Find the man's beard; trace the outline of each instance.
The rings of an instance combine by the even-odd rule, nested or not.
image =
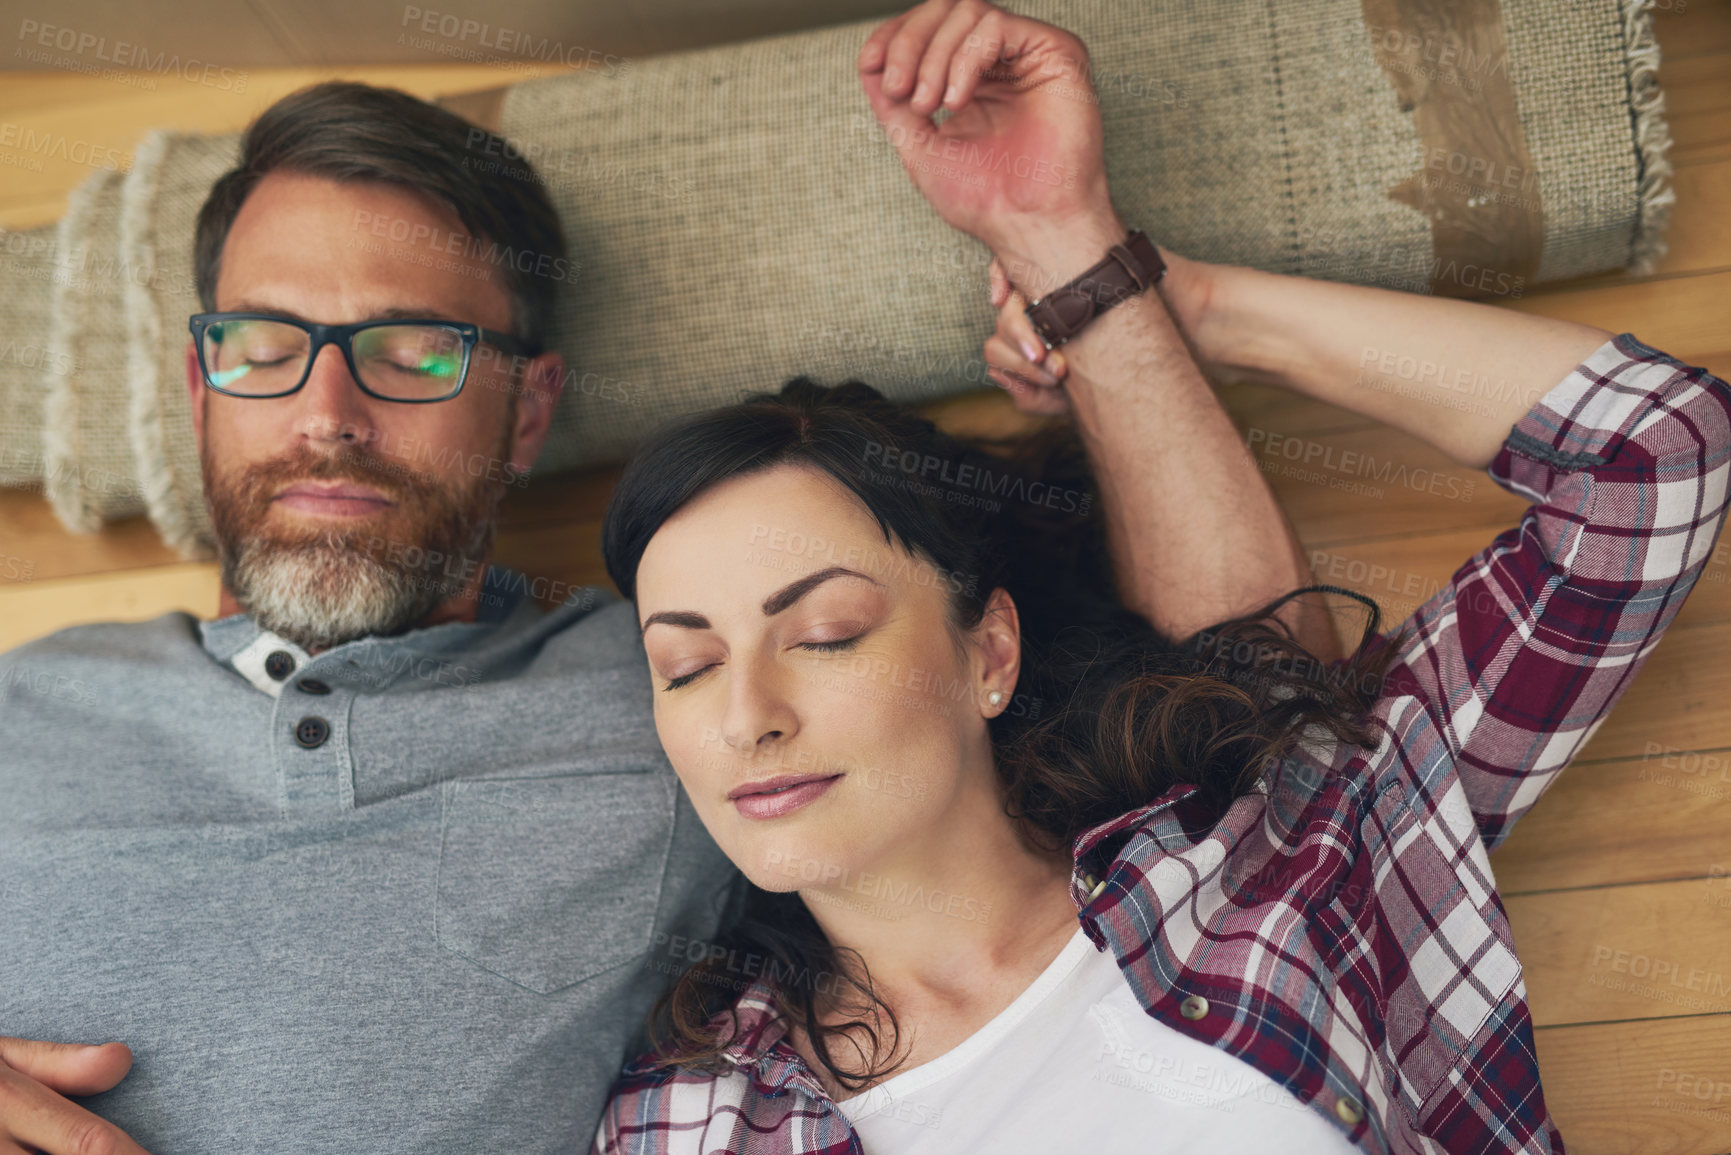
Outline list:
[[[467,584],[492,546],[503,487],[495,478],[462,476],[444,483],[356,445],[318,454],[302,445],[288,457],[243,468],[234,475],[218,474],[206,453],[201,467],[226,588],[262,627],[311,652],[371,635],[390,636],[413,627]],[[301,481],[351,482],[371,487],[396,504],[384,518],[310,525],[265,524],[273,496]],[[508,423],[492,460],[506,462],[510,436]]]

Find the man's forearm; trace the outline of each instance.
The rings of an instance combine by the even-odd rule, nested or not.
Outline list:
[[[1209,309],[1190,334],[1204,363],[1217,375],[1289,388],[1353,411],[1420,438],[1462,464],[1483,469],[1494,459],[1510,429],[1539,399],[1612,335],[1598,328],[1470,302],[1274,274],[1233,266],[1206,266],[1211,292]]]
[[[1121,596],[1167,635],[1181,639],[1215,622],[1247,612],[1313,580],[1303,549],[1242,439],[1202,374],[1159,292],[1170,292],[1175,305],[1193,299],[1203,267],[1174,258],[1161,290],[1134,296],[1101,316],[1063,349],[1068,367],[1065,385],[1082,439],[1093,463]],[[1028,239],[1019,252],[998,255],[1024,292],[1042,292],[1090,267],[1124,233],[1111,224]],[[1314,654],[1329,659],[1341,653],[1330,615],[1312,597],[1285,606],[1280,615]]]

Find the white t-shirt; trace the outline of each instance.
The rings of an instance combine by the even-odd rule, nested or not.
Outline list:
[[[1080,929],[1052,963],[1013,1003],[958,1047],[838,1104],[870,1155],[954,1155],[958,1152],[989,1152],[1000,1155],[1134,1152],[1138,1154],[1268,1151],[1288,1155],[1342,1155],[1356,1151],[1342,1130],[1248,1063],[1159,1022],[1143,1011],[1110,953],[1097,950]]]

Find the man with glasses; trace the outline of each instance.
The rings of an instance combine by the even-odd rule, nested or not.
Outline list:
[[[502,494],[528,471],[546,437],[565,371],[546,338],[565,250],[557,216],[534,176],[477,175],[468,123],[404,93],[333,83],[285,97],[249,128],[239,164],[215,185],[197,223],[196,274],[205,311],[191,319],[186,373],[223,583],[218,616],[71,628],[6,655],[0,725],[0,1033],[0,1097],[0,1151],[543,1151],[581,1149],[673,959],[711,934],[732,872],[690,810],[658,745],[631,607],[588,589],[547,613],[527,598],[521,576],[488,563]],[[445,237],[435,261],[390,237]],[[126,1043],[83,1049],[21,1039]],[[30,692],[64,683],[86,688],[79,696]]]

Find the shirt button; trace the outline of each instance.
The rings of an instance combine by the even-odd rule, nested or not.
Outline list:
[[[284,680],[295,668],[295,663],[292,655],[285,651],[278,650],[271,653],[267,656],[264,665],[265,671],[273,680],[280,681]]]
[[[331,692],[329,685],[316,679],[307,678],[299,681],[296,686],[301,692],[313,695],[325,695]]]
[[[330,729],[328,722],[321,717],[308,715],[297,723],[294,732],[295,741],[303,747],[310,749],[318,747],[328,739]]]
[[[1185,998],[1180,1005],[1180,1013],[1185,1019],[1194,1021],[1199,1020],[1208,1014],[1209,1007],[1208,1000],[1200,996],[1194,995]]]
[[[1348,1126],[1356,1126],[1363,1118],[1363,1108],[1356,1100],[1349,1096],[1341,1096],[1336,1101],[1334,1110],[1338,1118]]]

